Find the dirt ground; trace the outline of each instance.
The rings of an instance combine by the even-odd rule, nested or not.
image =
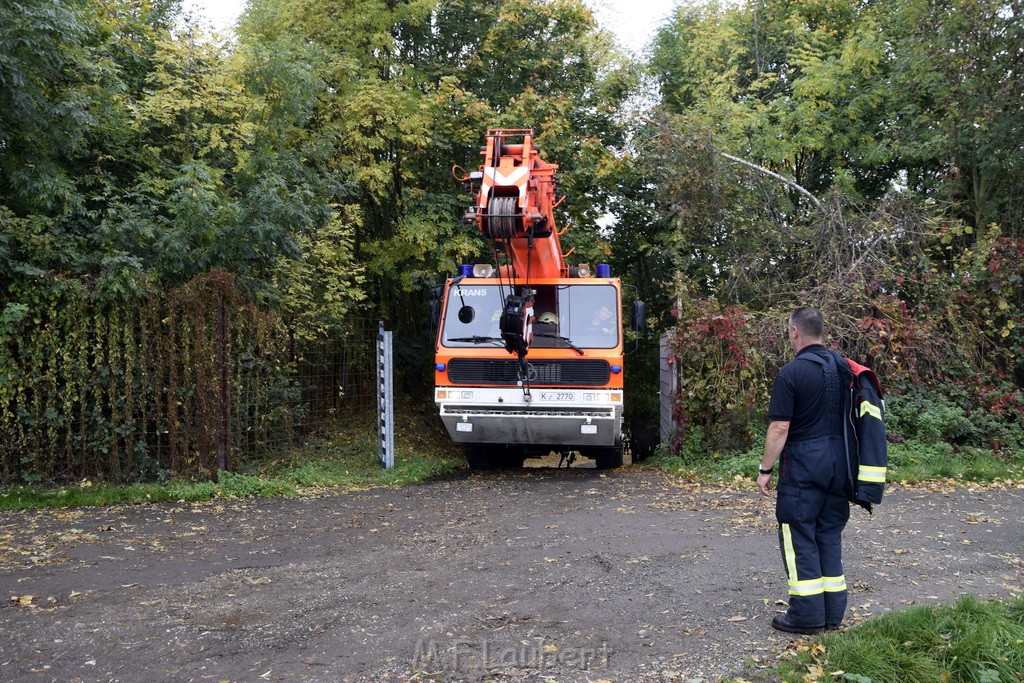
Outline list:
[[[768,625],[786,595],[771,502],[757,495],[752,480],[717,489],[680,481],[643,466],[617,470],[545,469],[469,474],[421,485],[282,499],[0,513],[0,681],[544,681],[573,682],[714,681],[771,665],[791,641]],[[850,586],[850,624],[902,606],[950,601],[963,593],[1003,597],[1024,592],[1024,483],[980,489],[938,485],[891,490],[873,517],[856,508],[845,536],[846,575]]]

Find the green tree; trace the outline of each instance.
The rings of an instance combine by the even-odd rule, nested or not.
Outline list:
[[[882,97],[872,83],[885,73],[885,44],[878,37],[871,6],[844,0],[811,0],[796,3],[761,0],[738,6],[709,3],[681,10],[658,34],[649,68],[661,89],[663,107],[670,113],[696,117],[711,128],[722,150],[780,173],[813,192],[821,193],[835,186],[871,199],[885,194],[895,171],[877,150],[884,131],[877,125],[884,117]],[[798,208],[803,197],[791,191],[791,202]]]
[[[318,132],[313,118],[328,86],[314,74],[304,47],[294,41],[272,42],[231,50],[193,29],[169,31],[176,5],[169,0],[139,3],[109,0],[64,4],[36,1],[4,6],[4,31],[0,36],[11,55],[0,62],[4,110],[0,115],[0,196],[2,276],[5,295],[16,300],[24,293],[68,280],[82,280],[99,297],[137,296],[149,284],[174,285],[217,266],[242,275],[272,298],[281,258],[298,259],[303,238],[317,243],[316,231],[327,226],[337,237],[339,183],[329,165],[334,149]],[[338,258],[347,259],[352,247],[341,239]]]
[[[66,168],[69,161],[85,147],[90,129],[99,124],[94,111],[106,109],[103,100],[114,95],[103,87],[111,84],[111,65],[104,61],[93,61],[88,26],[84,23],[82,3],[62,3],[49,0],[30,0],[23,3],[4,3],[0,9],[0,125],[0,197],[15,214],[24,217],[36,211],[45,212],[82,201]]]
[[[594,237],[597,219],[606,209],[612,189],[613,146],[623,141],[623,129],[616,117],[631,83],[628,69],[617,62],[607,37],[598,32],[592,16],[579,0],[504,0],[494,3],[471,3],[464,0],[338,3],[333,0],[263,0],[253,4],[241,26],[242,44],[261,44],[284,37],[308,42],[316,56],[315,71],[329,86],[314,118],[318,136],[331,140],[335,150],[331,167],[340,179],[337,203],[360,205],[362,214],[355,227],[354,246],[359,261],[365,263],[371,304],[402,331],[423,328],[426,290],[442,274],[485,253],[481,239],[458,221],[468,201],[447,171],[454,165],[475,166],[484,130],[489,126],[534,127],[546,157],[561,164],[562,189],[571,195],[571,221]],[[596,254],[595,240],[582,237],[578,241]]]
[[[1020,69],[1024,36],[1024,6],[993,0],[962,0],[952,3],[908,2],[855,3],[848,0],[810,0],[794,3],[759,0],[737,6],[711,2],[679,10],[658,34],[649,68],[662,89],[663,106],[671,113],[702,117],[712,128],[722,150],[782,173],[818,195],[833,187],[872,202],[901,186],[949,204],[976,229],[994,221],[1019,234],[1022,125],[1019,104],[1024,94]]]
[[[300,123],[306,119],[312,100],[305,90],[315,90],[317,84],[299,66],[286,69],[255,52],[227,55],[223,48],[194,34],[160,42],[144,94],[132,106],[128,122],[131,132],[130,144],[138,150],[129,176],[121,178],[101,224],[100,235],[105,251],[136,256],[162,279],[175,283],[216,267],[262,279],[279,254],[298,258],[298,236],[326,222],[329,215],[317,190],[316,154],[308,154],[308,167],[300,161],[302,152]]]
[[[892,113],[888,140],[892,157],[899,159],[910,188],[950,205],[978,231],[991,222],[1000,223],[1005,231],[1018,236],[1024,235],[1021,189],[1024,184],[1024,159],[1019,142],[1024,138],[1024,122],[1020,104],[1024,99],[1024,3],[995,0],[958,0],[947,3],[917,1],[880,4],[882,33],[889,44],[892,66],[885,82],[879,85]]]

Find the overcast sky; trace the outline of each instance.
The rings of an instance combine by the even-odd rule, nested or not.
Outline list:
[[[635,52],[645,46],[658,26],[680,0],[584,0],[593,10],[601,25],[614,31],[620,42],[627,48]],[[230,27],[245,5],[246,0],[184,0],[185,7],[197,9],[214,28],[223,29]]]

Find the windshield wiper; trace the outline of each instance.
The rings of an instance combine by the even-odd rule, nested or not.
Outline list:
[[[551,333],[534,333],[534,337],[540,337],[556,339],[563,342],[573,349],[578,352],[579,355],[585,355],[585,352],[578,346],[572,342],[569,338]]]
[[[492,337],[475,335],[473,336],[452,338],[445,340],[449,342],[468,342],[475,343],[498,342],[504,343],[504,339],[497,337]]]

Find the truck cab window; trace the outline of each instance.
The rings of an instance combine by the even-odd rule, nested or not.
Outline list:
[[[605,285],[572,285],[561,288],[560,297],[560,309],[562,313],[562,334],[583,348],[613,348],[619,343],[619,329],[617,292],[614,287]]]
[[[502,305],[499,289],[493,286],[482,286],[460,285],[451,289],[447,305],[448,314],[444,321],[442,342],[445,346],[456,347],[469,347],[483,343],[488,339],[500,340],[501,336],[499,327]]]

